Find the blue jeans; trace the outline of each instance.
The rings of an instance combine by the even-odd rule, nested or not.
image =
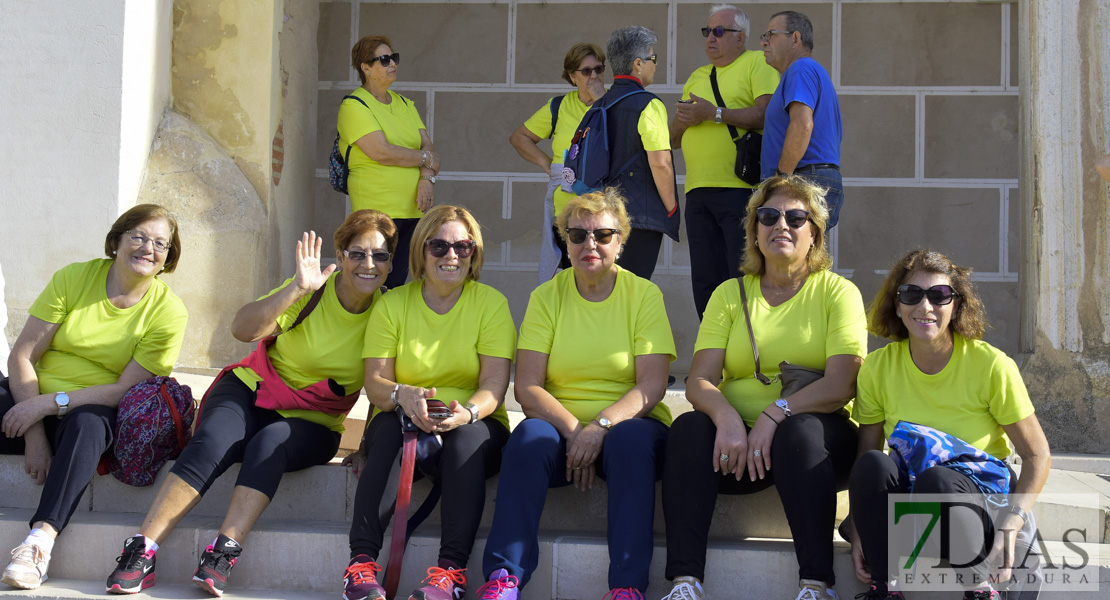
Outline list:
[[[838,224],[839,213],[843,204],[844,193],[841,173],[838,169],[828,168],[819,168],[811,171],[803,170],[796,174],[828,190],[826,197],[826,202],[829,212],[829,217],[826,227],[826,233]]]
[[[630,587],[643,591],[647,589],[653,546],[653,528],[656,482],[660,479],[668,427],[654,418],[635,418],[616,424],[606,436],[601,453],[595,463],[597,474],[609,484],[607,537],[610,560],[608,580],[610,589]],[[538,565],[538,529],[548,489],[569,485],[566,476],[566,441],[551,424],[540,419],[527,419],[517,426],[504,449],[494,518],[485,549],[483,568],[486,575],[502,567],[519,579],[521,588],[525,586]]]

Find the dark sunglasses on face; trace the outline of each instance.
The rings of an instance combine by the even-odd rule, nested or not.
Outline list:
[[[452,243],[446,241],[441,239],[428,239],[425,244],[433,257],[441,258],[447,255],[449,249],[454,249],[456,255],[461,259],[469,258],[476,248],[476,242],[473,240],[462,240]]]
[[[646,57],[642,57],[641,60],[648,61],[650,61],[657,64],[657,54],[653,54],[651,55]]]
[[[368,253],[363,251],[359,251],[343,250],[344,256],[353,261],[360,263],[366,260],[368,256],[375,262],[388,262],[391,257],[390,252],[376,251]]]
[[[575,72],[581,73],[583,76],[588,77],[594,74],[599,76],[604,73],[605,69],[605,64],[601,64],[591,68],[586,68],[576,69]]]
[[[367,64],[373,66],[374,63],[380,61],[383,68],[388,67],[391,63],[399,65],[399,53],[396,52],[375,57],[367,61]]]
[[[898,299],[901,304],[913,306],[921,302],[923,297],[927,297],[930,303],[934,305],[948,305],[959,295],[951,286],[945,285],[938,285],[925,289],[913,284],[906,284],[900,286],[897,291],[897,295]]]
[[[581,228],[566,228],[567,239],[574,244],[581,244],[585,243],[588,236],[592,235],[596,243],[600,245],[607,245],[615,234],[619,234],[619,230],[610,228],[597,229],[591,231]]]
[[[781,215],[785,215],[787,225],[794,229],[802,227],[809,219],[809,212],[801,209],[793,209],[782,211],[780,209],[771,207],[760,207],[756,209],[758,222],[765,226],[771,227],[778,223]]]
[[[735,29],[731,29],[718,26],[713,28],[705,27],[701,28],[701,30],[703,37],[708,37],[711,32],[715,37],[719,38],[723,36],[725,32],[738,32],[741,30]]]

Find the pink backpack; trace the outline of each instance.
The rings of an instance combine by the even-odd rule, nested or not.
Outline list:
[[[105,474],[108,470],[120,481],[126,484],[139,487],[152,485],[161,466],[177,457],[192,436],[192,427],[195,415],[195,404],[190,388],[167,376],[156,376],[133,386],[119,403],[117,411],[115,438],[112,448],[105,455],[107,466],[102,459],[101,473]]]

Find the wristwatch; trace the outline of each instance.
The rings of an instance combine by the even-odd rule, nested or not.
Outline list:
[[[55,402],[58,408],[58,412],[57,417],[60,418],[65,417],[68,411],[70,399],[66,392],[62,391],[63,392],[57,392],[55,396]]]
[[[434,185],[436,182],[436,176],[434,175],[421,175],[420,179],[428,181]]]
[[[780,398],[773,403],[781,409],[786,417],[790,417],[792,414],[787,402],[784,398]]]
[[[1029,516],[1026,511],[1022,509],[1019,505],[1011,504],[1007,507],[1006,511],[1010,513],[1014,514],[1018,516],[1022,519],[1023,525],[1029,521]]]
[[[723,121],[723,114],[722,116],[723,107],[717,107],[715,115],[713,119],[715,124],[721,124]]]
[[[392,403],[395,407],[399,406],[399,401],[397,396],[401,384],[397,383],[393,389],[390,394],[390,399]]]
[[[472,403],[466,403],[465,408],[470,412],[471,416],[469,423],[473,423],[479,420],[479,408]]]
[[[608,419],[604,417],[598,417],[593,420],[599,425],[599,426],[608,431],[613,426],[612,422]]]

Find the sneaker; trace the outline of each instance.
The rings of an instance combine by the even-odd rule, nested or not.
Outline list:
[[[824,582],[818,580],[802,579],[798,581],[800,590],[795,600],[840,600],[835,590]]]
[[[14,587],[25,589],[35,589],[48,579],[47,572],[50,559],[50,555],[43,551],[38,545],[24,543],[12,550],[11,554],[13,558],[4,571],[0,581]]]
[[[441,561],[442,566],[432,567],[427,570],[427,577],[423,580],[424,585],[410,594],[410,600],[460,600],[465,596],[467,581],[464,573],[467,569],[460,569],[450,561]]]
[[[646,600],[642,592],[635,588],[629,587],[617,588],[611,590],[604,596],[602,600]]]
[[[476,592],[477,600],[519,600],[518,579],[516,576],[509,575],[506,569],[499,569],[490,574],[488,581],[479,588]]]
[[[367,555],[361,554],[353,557],[344,574],[344,600],[373,600],[385,598],[385,589],[377,582],[376,574],[383,569]]]
[[[227,585],[227,579],[243,548],[235,541],[221,533],[214,544],[208,546],[202,555],[199,565],[193,577],[194,583],[200,588],[218,597],[222,595]]]
[[[145,539],[143,535],[137,535],[126,540],[121,556],[116,559],[118,566],[107,579],[106,592],[118,594],[131,594],[136,593],[155,584],[155,553],[146,550]]]
[[[677,577],[673,581],[673,586],[671,592],[661,600],[703,600],[705,596],[701,583],[694,577],[683,576]]]
[[[853,596],[857,600],[904,600],[903,593],[896,591],[890,591],[886,583],[884,582],[877,583],[873,582],[867,591]]]
[[[998,600],[1001,596],[998,592],[988,587],[989,588],[983,588],[972,590],[966,590],[963,595],[963,600]]]

